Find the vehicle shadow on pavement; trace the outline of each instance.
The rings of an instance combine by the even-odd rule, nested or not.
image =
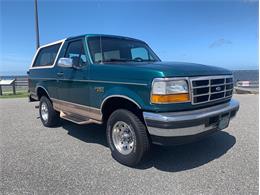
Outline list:
[[[204,139],[203,140],[188,144],[176,146],[160,146],[152,145],[152,147],[149,156],[135,168],[138,169],[148,169],[152,167],[162,171],[171,172],[177,172],[192,169],[203,165],[220,157],[225,154],[228,150],[232,148],[236,142],[236,138],[228,133],[224,131],[219,131]],[[92,124],[86,125],[77,125],[73,123],[66,121],[62,120],[62,127],[67,131],[69,135],[88,143],[97,143],[102,145],[108,147],[106,139],[105,130],[105,126]]]
[[[61,121],[61,125],[67,132],[68,130],[68,135],[72,136],[82,141],[89,143],[97,143],[102,145],[108,147],[106,139],[106,130],[104,126],[95,124],[82,125],[78,125],[74,123],[64,120]]]
[[[192,169],[203,165],[220,157],[225,154],[228,150],[232,148],[236,142],[236,138],[228,133],[223,131],[219,131],[212,135],[199,141],[192,143],[183,145],[175,146],[159,146],[153,145],[149,157],[150,160],[146,161],[140,165],[137,169],[145,169],[149,168],[154,167],[159,170],[169,172],[177,172]]]

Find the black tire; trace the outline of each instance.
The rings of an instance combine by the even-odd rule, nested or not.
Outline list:
[[[108,144],[110,148],[113,158],[122,164],[129,166],[134,166],[138,164],[149,150],[150,146],[146,128],[142,121],[134,114],[131,112],[127,110],[122,109],[118,109],[111,114],[107,122],[107,128],[106,133]],[[118,121],[122,121],[132,128],[131,129],[134,131],[135,136],[135,140],[132,151],[128,154],[122,154],[116,147],[113,141],[112,135],[114,126]]]
[[[55,111],[53,107],[52,103],[49,98],[45,97],[47,96],[42,96],[40,100],[39,108],[39,112],[41,120],[44,126],[48,127],[52,127],[57,125],[59,122],[60,121],[59,112]],[[42,111],[41,111],[43,104],[47,106],[47,111],[48,115],[47,119],[42,116]]]

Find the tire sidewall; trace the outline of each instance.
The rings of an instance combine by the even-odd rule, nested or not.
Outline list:
[[[42,122],[44,125],[44,126],[48,125],[48,123],[50,119],[50,104],[49,106],[50,102],[44,95],[43,97],[41,97],[39,106],[39,110],[40,118]],[[44,102],[47,106],[48,112],[48,119],[47,120],[43,120],[41,111],[41,107]]]
[[[108,121],[107,126],[107,138],[108,144],[111,150],[112,156],[118,160],[120,162],[124,164],[132,164],[138,159],[140,159],[143,153],[142,140],[140,140],[140,138],[138,130],[138,126],[137,126],[135,121],[134,120],[131,116],[132,113],[128,111],[124,110],[118,110],[113,113],[112,114]],[[133,149],[130,154],[125,155],[119,152],[116,148],[113,142],[112,135],[112,129],[116,122],[119,122],[117,121],[122,121],[126,123],[131,127],[135,134],[135,140]]]

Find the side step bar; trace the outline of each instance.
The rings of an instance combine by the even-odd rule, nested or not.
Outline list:
[[[83,125],[81,124],[86,124],[95,123],[100,124],[103,122],[99,121],[89,118],[85,117],[80,115],[68,113],[63,113],[65,112],[60,111],[60,117],[64,119],[72,122],[78,124]]]

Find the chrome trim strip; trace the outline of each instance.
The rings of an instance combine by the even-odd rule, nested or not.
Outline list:
[[[108,81],[96,80],[86,80],[86,82],[90,82],[103,83],[118,84],[133,85],[137,85],[146,86],[149,84],[143,83],[139,83],[125,82]]]
[[[205,118],[209,118],[209,117],[221,115],[221,114],[233,111],[238,111],[239,107],[239,103],[235,100],[232,100],[228,103],[227,103],[215,106],[205,108],[197,110],[177,112],[161,113],[157,113],[143,112],[144,119],[148,130],[149,134],[159,136],[167,137],[184,136],[193,135],[206,131],[216,128],[216,126],[212,125],[208,127],[205,126],[204,122]],[[200,121],[201,119],[202,124],[188,127],[167,129],[149,126],[147,125],[148,121],[149,120],[150,120],[154,122],[162,122],[166,123],[173,122],[184,123],[188,121]]]
[[[122,95],[111,95],[107,97],[102,101],[100,108],[102,110],[104,104],[109,98],[118,97],[126,99],[132,102],[138,106],[138,108],[142,109],[141,108],[141,107],[137,102],[130,98],[126,96]]]
[[[219,75],[215,76],[204,76],[194,77],[190,77],[190,78],[192,81],[203,80],[217,79],[221,79],[224,78],[222,79],[227,78],[233,78],[233,75]]]
[[[75,114],[90,118],[98,121],[102,121],[102,114],[100,109],[83,105],[78,104],[66,101],[53,98],[50,99],[53,101],[53,106],[55,110],[65,112],[63,113]]]
[[[123,82],[110,81],[98,80],[78,80],[62,79],[58,79],[61,80],[68,81],[83,82],[87,82],[102,83],[117,84],[133,85],[138,85],[147,86],[148,84],[143,83],[139,83]]]
[[[168,78],[156,78],[152,81],[168,81],[181,80],[189,80],[189,77],[178,77],[170,78],[172,77]]]
[[[29,78],[32,80],[55,80],[64,81],[79,82],[85,82],[100,83],[118,84],[131,85],[135,85],[146,86],[149,84],[143,83],[139,83],[123,82],[110,81],[96,80],[81,80],[71,79],[67,79],[51,78]]]
[[[152,127],[148,127],[148,130],[151,135],[157,136],[168,137],[186,136],[195,135],[212,129],[216,128],[216,125],[209,126],[207,127],[204,124],[200,125],[194,126],[182,128],[168,129],[156,128]]]
[[[234,110],[238,110],[239,108],[239,102],[233,99],[230,102],[218,105],[205,108],[196,110],[185,111],[177,112],[157,113],[147,112],[143,112],[143,115],[145,120],[149,120],[163,122],[182,122],[201,119],[209,117]]]

